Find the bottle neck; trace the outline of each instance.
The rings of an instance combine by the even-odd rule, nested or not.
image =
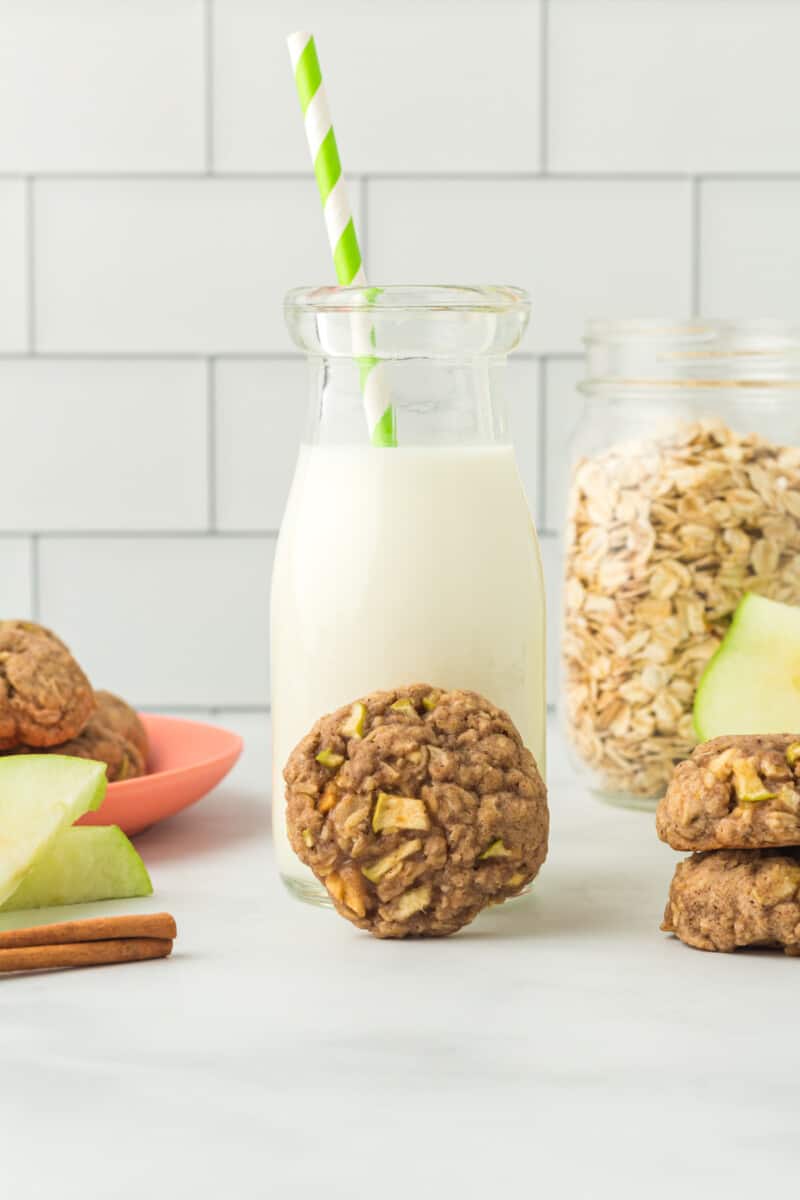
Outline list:
[[[396,446],[456,446],[505,444],[509,441],[506,396],[507,357],[474,357],[468,360],[412,358],[387,360],[313,357],[309,358],[310,401],[305,440],[312,444],[387,445],[386,439],[376,434],[376,421],[389,406]]]

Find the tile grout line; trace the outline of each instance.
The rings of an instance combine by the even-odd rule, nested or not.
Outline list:
[[[549,0],[540,0],[539,55],[540,82],[539,93],[540,106],[539,123],[539,137],[540,143],[539,152],[540,170],[545,176],[548,172],[549,158],[549,130],[548,125],[549,79]]]
[[[27,176],[25,184],[26,244],[26,279],[27,287],[26,324],[27,356],[36,356],[36,316],[35,235],[34,231],[35,223],[34,179]]]
[[[253,540],[274,541],[278,535],[278,529],[168,529],[123,529],[117,528],[97,529],[4,529],[0,527],[0,537],[34,537],[51,540],[182,540]]]
[[[216,429],[217,422],[216,385],[216,359],[210,356],[206,361],[206,425],[207,519],[209,532],[216,532],[217,526]]]
[[[786,182],[800,182],[800,171],[701,172],[695,173],[683,170],[553,170],[548,167],[536,170],[414,170],[351,172],[348,177],[351,182],[363,179],[392,182],[483,181],[500,183],[548,181],[569,182],[682,182],[695,178],[703,182],[737,183]],[[36,181],[76,183],[136,182],[147,183],[203,182],[209,179],[209,171],[202,170],[37,171],[35,177]],[[220,181],[264,183],[275,182],[310,182],[315,178],[312,170],[261,171],[255,170],[213,171],[213,178]],[[20,171],[0,171],[0,182],[22,182],[31,177]]]
[[[159,362],[204,363],[211,359],[215,362],[251,362],[255,363],[290,362],[300,364],[305,361],[303,354],[286,351],[202,351],[190,352],[178,350],[174,351],[69,351],[49,350],[36,353],[36,358],[54,363],[61,361],[72,361],[132,363],[142,364]],[[536,362],[541,360],[569,362],[583,360],[583,354],[577,350],[544,350],[539,352],[531,351],[517,351],[514,355],[514,362]],[[0,363],[26,361],[31,357],[29,351],[0,351]]]
[[[691,316],[700,316],[702,299],[701,278],[702,205],[701,182],[699,177],[695,176],[692,181],[691,250]]]
[[[800,182],[800,171],[768,171],[692,172],[684,170],[553,170],[545,166],[537,170],[414,170],[351,172],[349,178],[350,182],[358,180],[413,182],[459,181],[516,182],[522,181],[597,182],[685,182],[691,179],[707,182],[731,183]],[[201,182],[209,179],[209,170],[134,170],[36,171],[36,181],[81,183],[130,182],[154,183]],[[313,170],[223,170],[213,172],[213,178],[220,181],[266,183],[271,182],[307,182],[315,179]],[[24,182],[32,177],[19,170],[0,171],[0,182]],[[213,109],[213,96],[209,96],[209,102]],[[213,121],[210,132],[213,144]]]
[[[145,350],[125,351],[70,351],[52,350],[37,353],[37,357],[51,361],[107,361],[123,363],[172,362],[204,363],[210,356],[217,360],[268,362],[304,362],[303,354],[286,351],[232,351],[228,352],[188,351],[151,351]],[[0,351],[0,362],[27,360],[30,356],[29,351]]]
[[[205,174],[210,177],[214,172],[214,65],[214,0],[204,0],[203,47],[204,95],[204,128]]]

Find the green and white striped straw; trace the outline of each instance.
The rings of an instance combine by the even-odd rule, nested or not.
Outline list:
[[[343,286],[366,286],[367,282],[330,114],[313,36],[306,32],[294,32],[287,40],[300,103],[304,119],[306,135],[321,198],[326,228],[339,284]],[[356,313],[353,322],[354,349],[359,362],[361,385],[371,439],[375,446],[396,446],[394,411],[390,402],[383,365],[374,355],[374,331],[366,315]]]

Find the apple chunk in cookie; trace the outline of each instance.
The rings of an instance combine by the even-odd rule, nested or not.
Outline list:
[[[548,820],[546,790],[534,760],[508,715],[478,694],[417,684],[391,691],[373,693],[320,719],[295,749],[285,767],[288,836],[296,853],[325,885],[338,913],[380,938],[451,934],[473,919],[482,908],[519,893],[535,877],[547,854]]]

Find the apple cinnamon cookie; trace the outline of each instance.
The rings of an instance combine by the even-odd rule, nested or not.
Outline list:
[[[54,642],[64,650],[69,653],[69,648],[57,636],[51,629],[38,623],[29,620],[13,619],[8,619],[4,620],[0,620],[0,633],[11,631],[20,631],[34,633],[47,638]]]
[[[140,777],[146,773],[146,762],[138,747],[107,724],[104,713],[98,710],[90,718],[85,727],[77,737],[55,746],[45,747],[21,746],[1,753],[8,755],[50,753],[93,760],[106,764],[106,773],[109,783]]]
[[[106,772],[109,783],[140,777],[146,774],[146,760],[136,745],[114,729],[107,722],[105,714],[99,709],[92,716],[83,731],[75,738],[56,747],[49,748],[47,752],[95,760],[106,764]]]
[[[468,923],[486,906],[516,895],[533,880],[546,857],[549,821],[545,786],[534,761],[509,716],[476,693],[418,685],[372,694],[320,719],[292,753],[285,767],[288,836],[296,854],[325,885],[339,914],[380,938],[449,935]]]
[[[800,735],[781,734],[777,735],[733,735],[718,737],[696,748],[690,757],[676,767],[666,793],[657,808],[656,825],[659,837],[677,850],[749,849],[800,844]]]
[[[138,713],[120,697],[106,690],[95,691],[97,714],[106,728],[118,735],[136,748],[143,761],[147,759],[149,748],[147,733]]]
[[[704,950],[729,952],[744,946],[782,947],[788,955],[800,955],[800,848],[775,850],[727,850],[695,854],[678,865],[672,883],[661,930],[673,933],[689,946]]]
[[[0,625],[0,750],[26,744],[40,749],[62,743],[80,734],[96,705],[92,689],[85,675],[66,647],[49,631],[31,622],[3,621]]]

